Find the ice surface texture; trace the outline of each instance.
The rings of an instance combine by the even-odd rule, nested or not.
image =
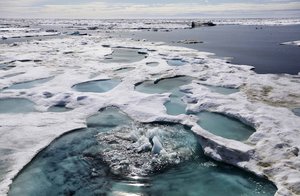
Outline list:
[[[0,161],[5,165],[3,179],[0,183],[0,194],[6,194],[14,176],[42,149],[56,138],[71,130],[85,127],[87,118],[97,113],[99,109],[109,106],[117,106],[136,122],[147,123],[158,121],[172,122],[188,125],[197,136],[205,154],[217,160],[229,163],[257,174],[266,176],[275,183],[278,189],[277,195],[299,194],[300,172],[297,168],[299,164],[300,124],[299,117],[294,114],[291,109],[299,107],[300,103],[299,75],[254,74],[251,66],[235,65],[228,63],[224,60],[211,58],[211,54],[190,49],[165,45],[161,43],[152,43],[142,40],[119,39],[112,37],[110,32],[95,32],[90,36],[69,36],[38,41],[22,42],[15,45],[1,44],[0,51],[0,64],[8,64],[13,67],[7,70],[0,70],[0,89],[16,84],[54,76],[51,80],[28,89],[8,89],[0,92],[0,99],[13,98],[23,98],[31,100],[36,104],[35,109],[40,112],[32,112],[24,114],[0,114],[0,136],[1,149],[8,149],[0,157]],[[193,77],[192,81],[180,85],[180,89],[185,95],[183,99],[188,113],[196,113],[205,110],[224,114],[238,119],[244,123],[253,126],[256,130],[247,140],[242,142],[224,138],[206,131],[197,124],[198,118],[193,115],[182,114],[178,115],[168,115],[165,105],[170,99],[169,85],[160,92],[146,93],[138,90],[134,85],[148,81],[159,81],[164,78],[171,78],[178,76],[184,76]],[[147,49],[148,53],[146,58],[130,63],[103,63],[106,56],[112,53],[113,49],[118,47],[139,48]],[[77,84],[89,81],[92,75],[93,81],[118,78],[121,82],[111,90],[101,93],[75,91],[72,87]],[[215,86],[239,89],[239,92],[227,94],[217,92],[207,86]],[[61,103],[66,107],[73,109],[67,112],[47,112],[49,107]],[[167,64],[166,59],[180,59],[187,63],[182,66],[171,66]],[[126,67],[135,67],[132,71],[119,73],[115,70]],[[148,66],[146,62],[158,62],[156,67]],[[43,23],[55,22],[50,20],[38,20]],[[140,150],[148,148],[146,143]],[[72,24],[67,21],[57,21],[59,22]],[[111,47],[102,47],[107,44]]]

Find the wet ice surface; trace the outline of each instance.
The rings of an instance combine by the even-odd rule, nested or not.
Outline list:
[[[50,112],[66,112],[72,110],[72,109],[64,107],[65,106],[58,106],[54,105],[56,106],[51,106],[50,109],[49,107],[47,111]]]
[[[234,93],[239,92],[239,89],[231,88],[222,87],[216,86],[214,86],[204,85],[211,90],[211,91],[226,95],[228,95]]]
[[[41,178],[28,178],[24,181],[26,189],[53,186],[46,190],[74,194],[73,189],[79,190],[68,183],[70,179],[76,181],[74,186],[88,188],[90,184],[97,192],[106,191],[107,180],[116,179],[110,170],[115,167],[110,162],[121,158],[109,156],[98,161],[99,155],[94,159],[95,152],[105,154],[104,149],[109,149],[110,145],[117,147],[129,141],[122,141],[125,137],[113,138],[120,133],[127,134],[129,126],[131,131],[142,127],[146,129],[145,122],[152,130],[155,122],[170,122],[188,125],[199,140],[205,154],[221,162],[226,162],[257,174],[266,176],[277,185],[279,195],[298,194],[299,171],[293,169],[299,164],[299,118],[290,109],[300,107],[299,76],[266,74],[262,75],[254,73],[249,66],[238,66],[217,58],[211,58],[213,54],[185,48],[171,46],[161,43],[152,43],[145,40],[121,39],[110,31],[105,32],[96,30],[88,36],[62,36],[57,39],[46,39],[0,45],[0,63],[15,66],[11,69],[0,70],[1,88],[25,81],[30,81],[55,76],[52,80],[27,89],[12,89],[0,93],[0,98],[24,98],[34,101],[38,110],[43,112],[32,112],[24,114],[0,114],[1,171],[0,194],[6,194],[12,178],[39,152],[52,141],[68,131],[85,127],[85,121],[87,117],[95,118],[94,123],[88,122],[89,128],[71,134],[75,139],[74,145],[64,145],[59,153],[55,149],[51,155],[53,161],[46,160],[31,163],[36,164],[41,163],[43,168],[53,168],[50,173],[39,169],[33,171],[43,173]],[[230,140],[212,134],[198,125],[196,116],[185,114],[185,110],[194,113],[206,110],[233,116],[252,125],[256,130],[246,141]],[[156,187],[164,186],[161,190],[171,191],[183,186],[188,187],[183,191],[188,192],[206,190],[198,186],[181,182],[174,173],[173,184],[164,184],[159,179],[167,179],[166,171],[186,171],[196,163],[191,155],[189,160],[175,164],[157,172],[150,167],[149,171],[154,171],[147,183],[154,186],[143,188],[143,193],[148,190],[157,193]],[[117,127],[118,120],[110,124],[113,113],[105,116],[98,116],[98,110],[108,106],[116,106],[129,115],[136,124],[127,124],[127,116],[123,121],[127,128]],[[106,63],[102,62],[115,48],[143,48],[129,54],[124,59],[135,60],[129,63],[116,62]],[[155,154],[159,154],[170,148],[157,137],[153,137],[144,147]],[[71,25],[73,21],[61,21],[37,20],[42,23],[60,23],[70,25],[69,30],[74,31],[99,23],[95,21],[91,23]],[[129,180],[119,176],[110,190],[114,195],[118,193]],[[116,86],[108,84],[98,86],[91,82],[102,81],[109,78],[118,78],[119,82]],[[184,66],[169,66],[167,59],[180,59],[187,62]],[[47,112],[50,106],[56,106],[74,109],[66,112]],[[39,187],[33,186],[36,179],[44,179],[44,173],[51,176]],[[86,158],[97,161],[90,169],[85,168],[87,162],[80,162]],[[81,145],[94,146],[105,146],[105,148],[90,148],[85,155]],[[73,173],[69,175],[57,175],[58,170],[70,169]],[[105,179],[89,177],[97,175],[96,170],[105,173]],[[262,185],[267,193],[273,194],[276,189],[269,189],[267,183]],[[71,88],[77,84],[87,85],[80,91]],[[127,189],[135,191],[141,182],[139,181]],[[220,180],[212,181],[213,193]],[[79,154],[65,151],[68,147],[77,150]],[[105,93],[98,94],[89,91],[102,91],[105,85]],[[58,161],[65,152],[66,162]],[[141,134],[141,141],[146,141],[147,134]],[[157,62],[157,66],[149,66],[146,62]],[[104,172],[96,166],[103,167],[102,163],[107,166]],[[58,181],[56,188],[48,180]],[[244,189],[239,180],[237,189]],[[218,87],[218,90],[211,89],[205,85]],[[191,138],[188,133],[179,138]],[[136,56],[141,55],[144,59],[136,60]],[[87,174],[88,178],[78,175],[81,173]],[[103,189],[96,186],[104,182]],[[69,144],[67,140],[58,145]],[[103,138],[112,138],[112,140],[103,141]],[[242,175],[241,171],[237,169],[237,175]],[[232,88],[228,91],[219,87]],[[121,155],[134,157],[125,153]],[[239,89],[238,93],[231,89]],[[118,145],[112,141],[120,141]],[[125,69],[129,67],[135,68],[130,70]],[[47,150],[41,153],[49,154]],[[222,166],[220,170],[226,171]],[[205,156],[199,151],[200,156]],[[94,179],[98,182],[91,183]],[[220,186],[220,190],[226,187]],[[101,130],[96,127],[101,126]]]
[[[125,125],[129,123],[130,123],[131,120],[130,119],[126,114],[122,113],[119,109],[111,107],[112,108],[107,108],[90,117],[87,119],[87,123],[88,127],[93,128],[101,127],[103,128],[107,127],[109,128],[116,127],[120,125]]]
[[[0,64],[0,70],[8,70],[13,68],[15,67],[7,64]]]
[[[242,141],[248,139],[250,135],[254,133],[256,131],[252,127],[248,126],[241,122],[236,119],[231,118],[224,115],[210,112],[205,112],[205,111],[198,114],[197,113],[198,119],[199,117],[198,123],[201,127],[207,130],[216,135],[221,136],[225,138],[237,140]]]
[[[187,63],[179,59],[170,59],[172,60],[167,60],[167,63],[171,66],[182,66],[186,64]]]
[[[182,100],[182,98],[185,94],[181,92],[178,90],[173,90],[172,93],[169,98],[171,99],[164,104],[167,110],[167,114],[171,115],[175,115],[184,114],[186,109],[186,105]]]
[[[179,87],[183,85],[189,84],[192,80],[194,78],[183,76],[178,76],[180,77],[166,78],[156,81],[150,81],[142,82],[141,84],[137,84],[135,88],[138,91],[151,94],[152,93],[162,93],[171,92],[174,90],[179,90]]]
[[[31,101],[26,99],[20,98],[1,98],[0,101],[0,113],[24,113],[35,112],[35,104]]]
[[[226,195],[273,195],[276,189],[271,183],[243,172],[236,168],[209,160],[202,153],[196,139],[190,131],[177,125],[170,125],[166,126],[155,124],[146,126],[166,129],[170,131],[166,133],[160,129],[153,130],[143,137],[159,136],[167,154],[154,155],[146,151],[131,151],[125,148],[137,148],[138,141],[130,141],[134,138],[131,130],[126,129],[131,120],[115,108],[109,108],[88,119],[88,128],[75,131],[64,136],[55,141],[35,158],[15,179],[8,194],[9,196],[22,195],[26,196],[37,195],[97,195],[101,194],[114,195],[122,194],[171,195],[197,195],[208,194],[213,196],[222,194],[226,191]],[[137,169],[152,172],[146,176],[125,176],[128,166],[135,166],[140,164]],[[125,160],[114,162],[114,167],[106,165],[110,161],[116,161],[116,157],[122,158],[122,156],[131,156]],[[173,160],[172,164],[159,156],[169,156],[173,153]],[[146,131],[143,126],[139,132]],[[116,128],[123,131],[115,133]],[[182,153],[174,155],[174,151]],[[116,171],[117,166],[123,168]],[[148,165],[149,161],[153,163]]]
[[[0,78],[1,79],[7,78],[15,76],[26,73],[24,72],[20,72],[18,73],[14,73],[5,75],[1,77]]]
[[[135,69],[134,67],[123,67],[125,68],[120,68],[115,70],[114,72],[117,73],[123,73],[128,72]]]
[[[120,82],[120,80],[116,79],[108,79],[106,80],[102,80],[90,81],[82,83],[77,84],[73,86],[74,89],[81,92],[90,92],[103,93],[109,91],[117,86]]]
[[[105,56],[105,58],[103,61],[103,63],[131,63],[143,60],[143,59],[147,57],[143,54],[140,54],[138,53],[139,49],[129,48],[112,48],[113,52],[112,54]]]
[[[159,63],[157,62],[147,62],[146,65],[153,67],[155,67],[159,65]]]
[[[53,79],[53,77],[49,77],[49,78],[40,79],[36,80],[23,82],[14,84],[4,89],[10,90],[8,89],[25,89],[32,88],[39,85],[47,82]]]
[[[179,87],[188,84],[192,81],[193,78],[184,76],[178,76],[180,77],[169,78],[163,79],[155,82],[151,81],[147,81],[140,84],[136,85],[136,90],[141,92],[148,93],[163,93],[170,92],[171,94],[169,98],[171,99],[164,104],[167,110],[167,114],[174,115],[184,114],[185,112],[186,104],[182,101],[182,97],[186,94],[180,91]]]

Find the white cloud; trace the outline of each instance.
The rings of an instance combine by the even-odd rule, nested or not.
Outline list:
[[[36,3],[40,2],[40,0],[10,0],[8,1],[4,0],[0,0],[0,7],[9,7],[13,8],[14,7],[29,6],[34,5]]]
[[[164,17],[170,17],[178,15],[216,12],[220,13],[224,12],[244,12],[270,11],[277,10],[275,11],[296,10],[300,10],[300,2],[283,2],[259,4],[251,3],[227,3],[214,5],[197,3],[185,4],[187,3],[175,4],[142,4],[116,3],[112,4],[103,2],[97,2],[73,5],[46,5],[39,7],[30,6],[38,0],[13,0],[8,4],[0,4],[0,17],[45,17],[68,18],[101,18],[146,17],[153,17],[157,16]]]

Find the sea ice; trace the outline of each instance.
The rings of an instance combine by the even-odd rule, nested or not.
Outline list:
[[[164,150],[159,138],[156,136],[155,135],[152,139],[153,144],[152,151],[151,149],[152,154],[158,154],[158,155],[162,152],[160,151],[164,151]]]
[[[23,114],[0,114],[0,139],[1,149],[12,149],[1,156],[0,161],[6,167],[0,172],[3,176],[0,185],[0,194],[6,194],[13,179],[32,158],[56,138],[69,131],[87,126],[86,119],[96,114],[99,109],[109,106],[114,106],[121,109],[136,123],[147,123],[160,122],[179,123],[190,127],[199,140],[205,154],[217,160],[228,163],[262,176],[266,176],[270,180],[275,183],[278,189],[277,195],[299,195],[300,172],[297,168],[300,163],[298,152],[300,141],[300,119],[291,110],[300,106],[300,75],[291,75],[257,74],[251,70],[252,66],[230,64],[223,59],[211,58],[211,53],[201,52],[191,49],[166,45],[162,43],[153,43],[143,40],[124,39],[110,36],[111,32],[97,31],[89,36],[69,36],[43,40],[35,40],[27,42],[19,42],[15,47],[5,43],[0,45],[0,64],[8,64],[13,68],[0,70],[0,89],[4,88],[20,82],[30,81],[55,76],[52,80],[28,89],[13,89],[2,91],[0,95],[0,99],[13,98],[23,98],[31,100],[36,104],[35,110],[40,111]],[[200,127],[195,116],[189,114],[169,115],[164,105],[169,100],[170,90],[182,85],[181,90],[188,95],[186,106],[188,111],[195,113],[205,110],[221,113],[239,119],[257,130],[244,142],[227,139],[213,134]],[[177,157],[171,152],[175,144],[171,142],[174,137],[171,130],[169,139],[159,136],[161,144],[167,153],[160,157],[177,164],[180,157],[189,157],[194,148],[188,146],[185,142],[195,137],[185,131],[179,132],[178,140],[183,148],[177,153]],[[115,62],[108,63],[103,62],[106,56],[112,53],[112,48],[118,47],[145,48],[148,52],[147,57],[137,61],[125,63]],[[76,91],[72,86],[88,81],[93,74],[93,80],[100,80],[110,78],[120,78],[120,83],[113,89],[100,94],[89,92]],[[30,24],[71,26],[74,20],[28,20]],[[138,91],[136,84],[141,84],[146,81],[151,81],[151,85],[155,86],[154,82],[164,84],[160,92],[153,92]],[[144,21],[137,21],[129,25],[120,19],[113,28],[122,29],[138,29],[145,26]],[[108,160],[128,161],[127,151],[119,151],[117,156],[112,150],[103,156]],[[238,88],[239,92],[228,94],[216,93],[204,85]],[[127,137],[132,130],[116,130],[107,136],[107,143],[116,140],[121,140],[121,144],[132,143],[127,140],[114,137],[125,131]],[[46,110],[63,100],[72,111],[55,113]],[[144,173],[154,168],[148,167],[142,172],[137,166],[132,168],[123,162],[125,173]],[[184,66],[169,66],[165,59],[175,59],[187,62]],[[184,80],[171,85],[166,78],[173,78],[177,76],[187,76],[188,82]],[[160,21],[152,20],[147,27],[151,28],[155,26],[163,28],[165,24]],[[168,23],[169,27],[188,27],[187,23],[177,25],[179,20]],[[10,19],[0,19],[12,23],[11,28],[20,24],[22,20]],[[119,73],[114,71],[124,67],[131,67],[136,68],[128,72]],[[141,159],[149,161],[150,151],[146,151]],[[91,20],[90,26],[95,26],[103,21]],[[157,62],[157,66],[148,66],[146,62]],[[71,28],[86,28],[90,25],[79,25]],[[107,27],[112,26],[111,22],[106,21],[102,24]],[[257,21],[246,20],[240,22],[252,24]],[[283,20],[281,24],[287,24],[294,20]],[[266,24],[266,20],[260,20],[258,24]],[[269,22],[275,24],[279,20]],[[114,171],[122,172],[122,168]],[[107,44],[112,47],[102,47]],[[103,136],[98,139],[103,140]]]
[[[298,41],[293,41],[281,43],[281,45],[291,45],[300,46],[300,40]]]
[[[111,131],[100,133],[97,136],[99,143],[101,146],[100,154],[104,161],[110,166],[112,172],[117,175],[124,176],[144,176],[164,168],[181,163],[182,161],[190,159],[194,154],[197,144],[197,140],[189,130],[185,130],[182,126],[174,125],[167,126],[158,124],[142,124],[134,125],[118,128]]]
[[[0,37],[7,39],[10,38],[14,38],[31,37],[48,36],[53,36],[58,35],[61,33],[59,32],[53,32],[41,31],[40,29],[22,28],[0,28]]]

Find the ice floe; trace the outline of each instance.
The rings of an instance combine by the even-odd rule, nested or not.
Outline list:
[[[232,25],[263,25],[267,26],[282,25],[293,25],[300,24],[300,20],[297,18],[256,18],[240,19],[236,18],[236,19],[167,19],[143,19],[135,20],[137,19],[125,20],[120,19],[110,20],[95,20],[91,19],[87,20],[75,19],[71,20],[63,19],[58,19],[54,20],[48,19],[0,19],[0,39],[35,37],[54,36],[61,35],[59,34],[87,35],[105,31],[112,31],[129,30],[133,31],[140,30],[144,30],[156,32],[157,31],[170,31],[173,29],[177,29],[192,28],[192,23],[203,24]],[[187,40],[182,42],[188,44],[195,43],[195,40]]]
[[[16,38],[29,37],[47,36],[53,36],[58,35],[61,33],[59,32],[53,32],[41,31],[40,29],[24,28],[0,28],[0,39]]]
[[[176,165],[190,159],[194,155],[197,145],[197,141],[191,132],[183,128],[183,126],[177,125],[162,125],[153,123],[155,124],[134,124],[130,126],[118,128],[111,131],[99,133],[97,136],[101,149],[100,155],[103,159],[110,167],[113,174],[123,176],[138,177],[142,177],[163,169]]]
[[[298,41],[293,41],[281,43],[281,45],[291,45],[300,46],[300,40]]]
[[[213,22],[217,24],[228,25],[258,25],[271,26],[290,25],[296,25],[300,24],[300,19],[298,18],[242,18],[240,19],[234,18],[230,19],[218,19],[212,20]]]

